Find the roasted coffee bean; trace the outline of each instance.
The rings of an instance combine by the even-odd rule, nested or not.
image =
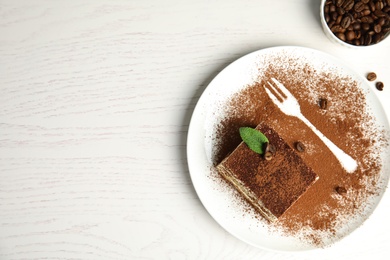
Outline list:
[[[361,28],[361,23],[360,22],[356,22],[352,24],[354,30],[360,30]]]
[[[359,39],[355,39],[355,41],[353,41],[353,44],[357,46],[360,46],[361,45]]]
[[[376,83],[376,88],[380,91],[382,91],[384,89],[384,85],[382,81],[381,83],[380,81]]]
[[[336,33],[336,38],[337,36],[340,40],[345,41],[346,41],[346,37],[344,33],[338,32],[340,33]]]
[[[336,12],[336,8],[337,9],[335,5],[330,5],[329,7],[329,11],[330,13],[335,12]]]
[[[361,31],[355,31],[355,37],[356,39],[360,39],[361,37]]]
[[[341,7],[337,7],[336,11],[340,16],[341,14],[341,16],[345,14],[345,10]]]
[[[341,7],[343,4],[345,0],[336,0],[335,3],[336,1],[336,6],[339,7]]]
[[[345,0],[343,4],[343,8],[347,11],[351,10],[353,8],[354,4],[354,0]]]
[[[375,7],[375,3],[372,1],[371,0],[368,4],[372,13],[373,12],[376,10]]]
[[[374,15],[378,17],[379,18],[388,16],[387,15],[387,14],[381,10],[375,10],[374,13]]]
[[[390,30],[390,26],[386,26],[388,27],[382,27],[382,33],[387,34]]]
[[[303,143],[299,141],[298,140],[295,144],[295,146],[296,150],[300,152],[304,152],[305,151],[305,147]]]
[[[330,20],[330,16],[327,12],[324,16],[325,18],[325,20],[328,24],[329,26],[329,23],[331,19]]]
[[[344,28],[346,28],[350,26],[351,22],[351,18],[348,16],[345,17],[341,20],[340,25]]]
[[[329,5],[325,5],[324,8],[324,13],[327,14],[329,13]]]
[[[379,43],[383,38],[383,34],[380,33],[378,34],[373,35],[372,40],[373,44]]]
[[[336,24],[340,24],[343,18],[342,16],[338,16],[336,20]]]
[[[331,20],[336,21],[339,16],[337,13],[338,12],[331,12],[330,15]]]
[[[375,33],[378,33],[376,34],[380,33],[382,28],[381,29],[381,25],[377,24],[374,26],[374,29]]]
[[[355,39],[356,37],[355,32],[353,31],[348,31],[346,34],[346,39],[349,41],[351,41]]]
[[[375,9],[378,10],[382,10],[383,8],[383,2],[379,1],[375,3]]]
[[[320,108],[326,110],[327,108],[328,103],[327,105],[327,99],[323,98],[322,97],[319,101],[319,104]]]
[[[361,43],[358,45],[364,45],[364,36],[363,36],[359,39],[359,43]]]
[[[370,29],[370,25],[367,23],[362,23],[361,25],[361,29],[364,31],[366,31]]]
[[[371,0],[361,0],[361,3],[362,1],[365,5],[366,4]]]
[[[371,14],[371,11],[368,9],[366,9],[360,12],[361,17],[366,16]]]
[[[335,190],[338,194],[343,195],[347,193],[347,189],[343,187],[339,186],[338,185],[335,189]]]
[[[339,33],[339,32],[343,33],[345,32],[345,28],[341,27],[343,26],[338,25],[334,25],[331,29],[332,32],[335,33]]]
[[[365,33],[364,40],[364,45],[370,45],[372,41],[372,37],[368,32],[366,35]]]
[[[371,72],[369,73],[368,73],[366,77],[368,81],[372,81],[376,80],[377,76],[376,73],[372,72]]]
[[[265,153],[270,152],[274,155],[276,151],[276,148],[273,144],[267,143],[266,144],[265,152],[267,152]]]
[[[268,161],[272,159],[273,158],[273,154],[271,152],[267,152],[264,154],[264,158]]]
[[[385,25],[386,19],[383,17],[378,20],[378,25],[383,26]]]
[[[365,23],[369,23],[369,24],[374,22],[374,18],[373,20],[372,16],[365,16],[361,17],[361,22]]]
[[[353,9],[354,7],[354,11],[359,12],[363,11],[365,7],[365,4],[362,2],[358,2],[354,5]]]

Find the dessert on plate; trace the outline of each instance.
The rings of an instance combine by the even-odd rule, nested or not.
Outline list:
[[[243,195],[254,208],[264,217],[273,223],[288,210],[318,179],[318,175],[308,166],[305,163],[295,150],[288,145],[272,128],[265,124],[259,124],[256,128],[268,138],[270,151],[264,151],[265,156],[253,151],[245,142],[241,142],[236,149],[221,162],[217,167],[218,171],[227,181],[231,183],[238,192]]]

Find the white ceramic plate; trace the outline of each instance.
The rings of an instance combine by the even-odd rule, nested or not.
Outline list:
[[[275,232],[269,232],[267,225],[243,213],[239,205],[233,202],[231,193],[226,189],[221,189],[218,183],[210,177],[212,167],[214,141],[216,126],[223,116],[220,108],[230,99],[231,95],[241,90],[249,84],[253,83],[255,79],[259,76],[258,72],[262,65],[260,61],[272,55],[290,55],[294,57],[301,57],[311,62],[314,67],[324,67],[330,71],[336,71],[343,75],[347,75],[358,82],[363,91],[367,94],[367,104],[376,118],[377,123],[389,132],[389,125],[384,111],[378,99],[364,78],[347,67],[342,62],[327,54],[311,49],[299,47],[274,47],[253,52],[235,61],[218,74],[208,86],[200,98],[193,113],[189,128],[187,144],[187,151],[189,170],[193,184],[200,199],[207,210],[216,221],[227,231],[238,238],[254,246],[273,250],[290,251],[307,250],[317,248],[296,238],[284,236]],[[350,226],[345,235],[350,233],[363,223],[364,218],[355,220]],[[381,175],[381,181],[386,184],[389,177],[388,165],[384,165]],[[376,198],[367,215],[372,213],[383,195],[385,188],[383,188],[382,194]],[[383,162],[389,161],[389,150],[385,150],[381,155]]]

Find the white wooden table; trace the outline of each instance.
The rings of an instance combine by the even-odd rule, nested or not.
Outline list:
[[[319,0],[211,0],[184,1],[176,0],[81,1],[15,0],[0,0],[0,259],[306,259],[379,259],[390,254],[390,192],[386,193],[380,205],[370,219],[351,236],[330,248],[312,252],[294,253],[271,252],[247,245],[226,232],[206,212],[193,188],[187,166],[186,149],[186,136],[193,109],[202,92],[213,77],[232,61],[255,50],[279,45],[296,45],[318,49],[340,58],[362,75],[374,70],[385,85],[385,90],[377,93],[390,116],[390,41],[381,46],[357,51],[336,45],[326,38],[319,21]]]

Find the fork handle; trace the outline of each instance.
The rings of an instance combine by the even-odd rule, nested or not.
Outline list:
[[[316,134],[333,153],[343,167],[348,173],[352,173],[356,170],[358,165],[356,160],[347,154],[337,146],[331,141],[310,122],[306,117],[301,114],[297,117],[300,119]]]

